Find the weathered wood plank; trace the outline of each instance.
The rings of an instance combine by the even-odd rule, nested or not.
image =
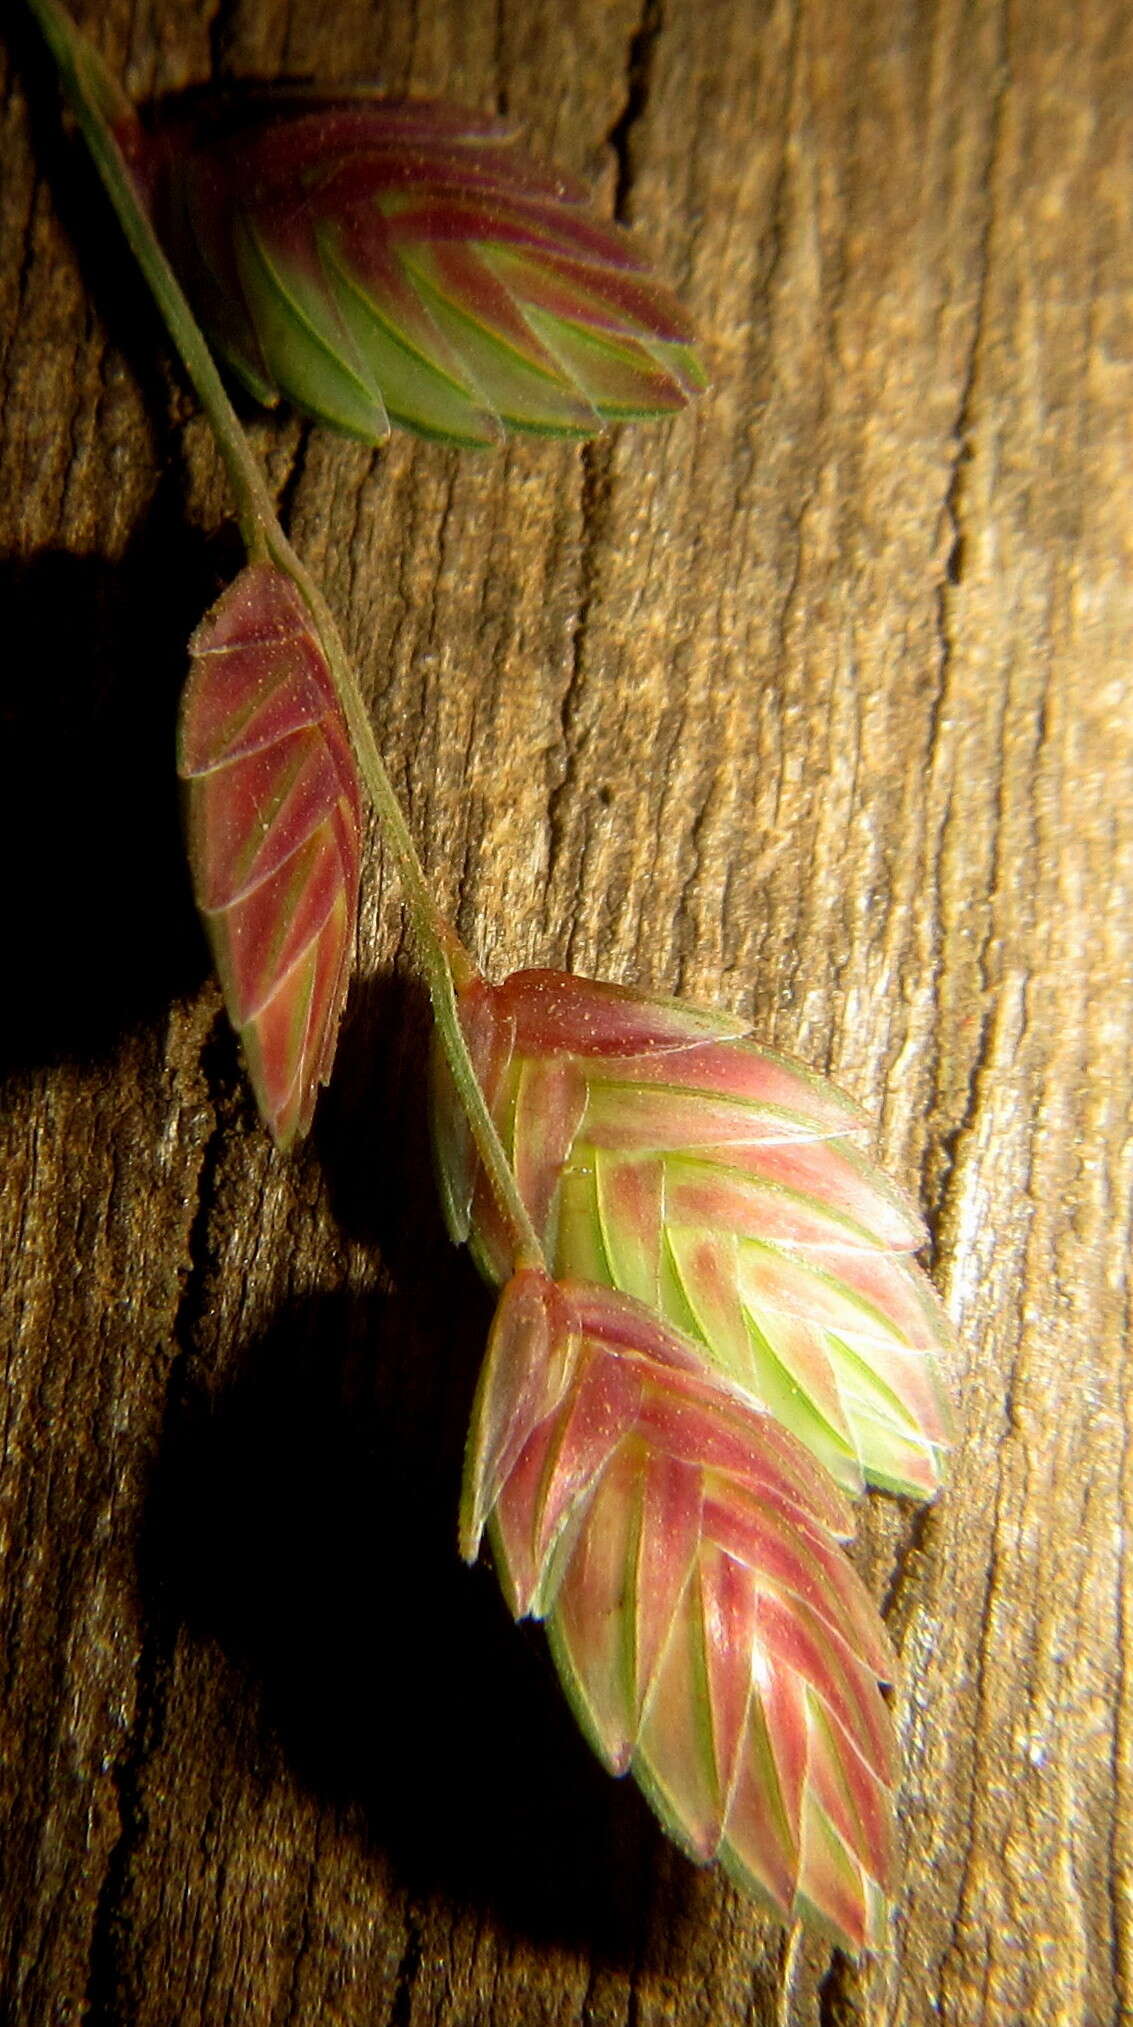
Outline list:
[[[554,961],[751,1010],[765,1038],[829,1069],[879,1111],[885,1157],[929,1203],[938,1276],[962,1325],[964,1432],[948,1496],[928,1515],[869,1501],[862,1550],[902,1650],[906,1879],[889,1957],[860,1969],[779,1931],[664,1845],[639,1799],[593,1766],[560,1704],[538,1640],[508,1626],[488,1576],[455,1565],[451,1514],[487,1301],[439,1234],[421,1118],[423,1004],[404,972],[396,894],[376,858],[340,1071],[308,1150],[286,1164],[255,1125],[187,900],[166,763],[185,635],[234,559],[217,462],[56,112],[31,32],[14,22],[0,100],[0,552],[9,640],[4,807],[15,961],[4,1035],[0,1986],[6,2018],[114,2023],[716,2023],[1117,2022],[1129,2013],[1133,1796],[1122,1526],[1129,1514],[1128,1250],[1133,778],[1130,413],[1133,402],[1133,24],[1120,1],[645,4],[234,0],[211,14],[182,0],[112,1],[83,15],[138,96],[223,76],[320,71],[504,106],[632,220],[702,320],[715,389],[668,428],[617,433],[588,450],[525,444],[479,460],[397,440],[376,457],[283,417],[254,424],[297,540],[342,618],[437,886],[487,966]]]

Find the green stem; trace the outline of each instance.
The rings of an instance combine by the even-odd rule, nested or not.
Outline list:
[[[377,743],[358,682],[326,600],[284,534],[262,472],[227,394],[211,352],[173,270],[158,241],[113,128],[134,122],[134,111],[99,58],[56,0],[27,0],[52,53],[79,124],[112,205],[212,427],[229,478],[246,547],[252,560],[270,559],[292,579],[310,610],[351,736],[357,762],[400,877],[440,1039],[480,1155],[510,1230],[517,1265],[543,1265],[543,1254],[479,1084],[459,1019],[455,990],[477,975],[474,963],[436,903]]]

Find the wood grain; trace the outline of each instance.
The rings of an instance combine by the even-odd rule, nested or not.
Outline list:
[[[51,78],[17,9],[0,60],[0,540],[5,636],[3,795],[10,975],[4,999],[0,2009],[15,2024],[439,2027],[693,2023],[1116,2023],[1133,2013],[1133,1743],[1128,1676],[1130,1048],[1133,1013],[1133,246],[1133,17],[1121,0],[741,0],[418,0],[87,1],[80,18],[139,98],[216,78],[316,71],[503,107],[631,222],[701,321],[714,391],[669,427],[616,432],[588,449],[524,443],[479,459],[399,440],[374,455],[280,416],[251,424],[299,545],[341,616],[436,885],[487,967],[550,961],[751,1011],[762,1036],[829,1070],[878,1111],[883,1156],[929,1206],[936,1275],[961,1325],[963,1433],[948,1494],[929,1513],[871,1499],[861,1549],[901,1649],[906,1876],[887,1958],[860,1968],[776,1927],[667,1847],[634,1792],[601,1776],[560,1705],[539,1640],[509,1627],[489,1576],[454,1561],[459,1449],[487,1317],[486,1298],[439,1232],[422,1121],[423,1001],[405,966],[396,893],[375,847],[341,1067],[308,1149],[287,1163],[257,1127],[186,894],[170,753],[186,636],[236,559],[216,458],[74,144],[63,138]]]

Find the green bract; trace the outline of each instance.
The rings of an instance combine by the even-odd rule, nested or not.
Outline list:
[[[247,565],[202,623],[191,642],[192,668],[182,702],[178,747],[194,888],[262,1117],[283,1149],[308,1131],[320,1085],[328,1080],[353,963],[361,855],[360,793],[349,738],[320,643],[292,581],[271,563]]]
[[[485,1362],[468,1442],[461,1547],[471,1560],[486,1525],[509,1608],[544,1619],[560,1677],[593,1748],[613,1773],[632,1772],[671,1835],[697,1862],[720,1861],[735,1880],[786,1918],[817,1915],[851,1949],[880,1946],[893,1870],[892,1798],[896,1761],[892,1722],[878,1684],[892,1676],[893,1656],[877,1611],[839,1543],[852,1528],[845,1502],[802,1445],[744,1394],[706,1373],[699,1349],[629,1297],[524,1269],[504,1287]]]
[[[706,1362],[772,1410],[852,1493],[871,1483],[924,1498],[936,1490],[951,1419],[935,1361],[952,1344],[952,1329],[931,1284],[910,1256],[924,1237],[920,1219],[864,1151],[868,1125],[858,1105],[800,1065],[756,1047],[738,1022],[601,984],[549,972],[527,972],[493,988],[478,980],[461,996],[462,1017],[490,1105],[527,1206],[555,1273],[603,1283],[644,1301],[702,1346]],[[438,1064],[437,1138],[448,1219],[455,1238],[468,1238],[486,1275],[505,1281],[512,1259],[495,1207]]]
[[[584,185],[527,157],[506,124],[439,103],[387,101],[358,94],[339,103],[253,97],[238,116],[167,128],[150,145],[141,163],[169,249],[211,339],[258,399],[271,403],[281,395],[324,422],[365,441],[381,442],[394,422],[430,437],[465,446],[487,445],[511,430],[585,438],[613,420],[671,414],[707,383],[694,351],[690,321],[669,290],[652,279],[629,234],[593,212]]]

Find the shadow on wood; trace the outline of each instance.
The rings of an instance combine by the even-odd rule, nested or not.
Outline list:
[[[182,843],[174,762],[175,719],[189,633],[214,596],[227,543],[206,543],[185,528],[172,485],[159,493],[148,521],[120,565],[55,550],[0,561],[0,596],[8,673],[1,710],[0,854],[10,870],[6,907],[8,938],[18,969],[0,1012],[0,1070],[86,1060],[109,1053],[132,1025],[162,1017],[171,999],[198,986],[209,962],[195,920]]]
[[[634,1789],[609,1782],[574,1731],[538,1631],[512,1627],[487,1570],[467,1571],[455,1557],[455,1518],[461,1439],[487,1307],[475,1298],[434,1371],[406,1384],[390,1368],[422,1348],[404,1296],[356,1300],[339,1295],[313,1301],[280,1318],[244,1358],[239,1376],[212,1398],[194,1390],[177,1409],[152,1500],[144,1554],[145,1588],[173,1634],[182,1621],[197,1640],[216,1640],[241,1673],[298,1778],[324,1801],[359,1810],[363,1841],[385,1849],[408,1888],[481,1904],[539,1938],[599,1938],[617,1957],[637,1950],[658,1838]]]

